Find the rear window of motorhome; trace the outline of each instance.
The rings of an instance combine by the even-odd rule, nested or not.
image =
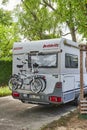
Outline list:
[[[52,53],[48,54],[49,53],[45,54],[37,54],[39,55],[35,54],[29,54],[28,57],[28,63],[29,69],[33,64],[37,63],[35,64],[38,64],[39,67],[44,68],[51,68],[49,67],[53,68],[52,67],[54,68],[58,66],[58,54],[56,53]]]
[[[78,56],[76,55],[66,53],[65,56],[65,67],[68,68],[78,68]]]

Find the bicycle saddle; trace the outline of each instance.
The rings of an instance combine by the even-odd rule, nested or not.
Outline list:
[[[24,66],[22,65],[17,65],[17,68],[22,68]]]

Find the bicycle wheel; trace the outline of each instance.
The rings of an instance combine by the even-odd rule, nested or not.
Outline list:
[[[11,91],[13,88],[13,90],[17,89],[17,82],[15,77],[14,77],[10,78],[10,79],[8,83],[8,86]]]
[[[22,88],[21,87],[23,83],[22,79],[17,75],[12,75],[12,76],[9,81],[8,84],[10,90],[14,90],[18,88]]]
[[[42,83],[40,79],[39,78],[35,78],[35,79],[30,81],[30,87],[31,91],[35,93],[39,93],[41,91],[42,87]]]
[[[46,86],[46,80],[40,77],[39,78],[39,79],[42,83],[42,87],[41,92],[43,92],[45,90]]]

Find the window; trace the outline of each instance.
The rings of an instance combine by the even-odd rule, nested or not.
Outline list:
[[[58,62],[57,64],[58,60],[58,54],[56,53],[52,53],[48,54],[41,54],[37,55],[36,53],[36,55],[32,54],[29,54],[28,59],[29,63],[28,61],[29,67],[29,69],[32,65],[32,64],[36,63],[37,65],[38,63],[39,67],[46,68],[55,67],[53,68],[57,67]]]
[[[68,68],[78,68],[78,56],[76,55],[74,55],[66,53],[65,56],[65,67]]]

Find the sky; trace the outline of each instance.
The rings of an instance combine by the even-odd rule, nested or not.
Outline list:
[[[4,7],[2,8],[9,10],[13,10],[15,6],[21,2],[21,0],[9,0],[8,4],[6,6],[2,6],[1,3],[2,0],[0,0],[0,7]]]

